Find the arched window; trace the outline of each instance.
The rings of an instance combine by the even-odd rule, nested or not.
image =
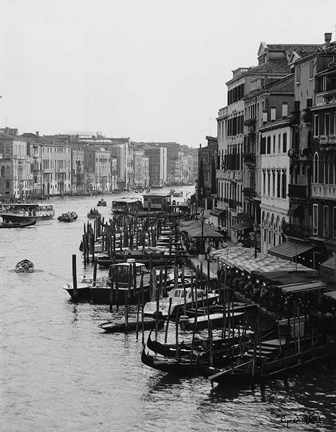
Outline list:
[[[0,177],[4,178],[5,176],[5,168],[3,165],[1,168]]]
[[[319,181],[319,157],[318,153],[315,153],[313,163],[313,183],[318,183]]]
[[[329,159],[327,154],[324,159],[324,184],[329,184]]]

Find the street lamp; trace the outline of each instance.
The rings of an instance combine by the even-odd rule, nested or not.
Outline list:
[[[255,250],[254,257],[257,258],[257,233],[259,229],[259,225],[256,223],[254,223],[253,226],[254,234],[254,238]]]

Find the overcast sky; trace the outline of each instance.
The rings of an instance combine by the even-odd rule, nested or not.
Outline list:
[[[36,0],[0,0],[1,19],[0,66],[0,126],[18,128],[20,133],[40,131],[40,134],[61,133],[99,133],[114,137],[129,137],[134,141],[173,141],[193,147],[206,144],[205,135],[216,135],[216,117],[220,108],[226,105],[226,82],[232,78],[232,69],[257,65],[257,53],[260,43],[324,43],[324,32],[331,32],[335,41],[336,13],[335,0],[241,0],[237,1],[217,0]]]

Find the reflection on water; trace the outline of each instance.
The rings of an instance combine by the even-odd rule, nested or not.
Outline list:
[[[56,215],[55,220],[42,222],[23,230],[3,230],[0,234],[0,324],[1,362],[0,403],[1,429],[7,432],[30,431],[163,431],[193,430],[198,431],[278,431],[284,428],[283,420],[310,414],[320,415],[321,420],[318,426],[302,422],[290,423],[290,430],[297,431],[316,430],[333,431],[336,420],[335,375],[333,364],[307,371],[286,381],[278,380],[267,384],[263,392],[258,386],[252,391],[248,386],[243,388],[212,388],[209,381],[201,377],[181,377],[169,376],[142,365],[140,358],[142,347],[140,333],[137,341],[135,334],[105,334],[97,326],[113,316],[122,314],[122,310],[110,312],[108,306],[83,303],[75,305],[70,301],[68,293],[61,288],[63,284],[72,280],[72,254],[77,254],[77,272],[89,272],[92,268],[84,269],[78,248],[89,208],[95,207],[98,197],[54,200]],[[13,271],[16,263],[25,257],[34,262],[37,271],[32,274],[17,274]],[[57,222],[57,215],[70,210],[79,214],[78,220],[70,225]],[[111,197],[107,196],[108,206],[99,208],[106,219],[110,216]],[[175,328],[171,326],[170,340],[174,340]],[[165,338],[161,332],[159,339]]]

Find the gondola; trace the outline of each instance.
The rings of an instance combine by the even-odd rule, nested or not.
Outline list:
[[[163,327],[164,323],[164,320],[160,319],[157,320],[154,318],[143,317],[145,319],[137,321],[138,320],[134,318],[128,319],[127,324],[125,319],[120,319],[106,322],[99,324],[98,328],[99,327],[107,333],[123,333],[127,332],[134,331],[138,328],[138,330],[143,330],[141,329],[147,330],[154,329],[157,325],[159,329]]]

